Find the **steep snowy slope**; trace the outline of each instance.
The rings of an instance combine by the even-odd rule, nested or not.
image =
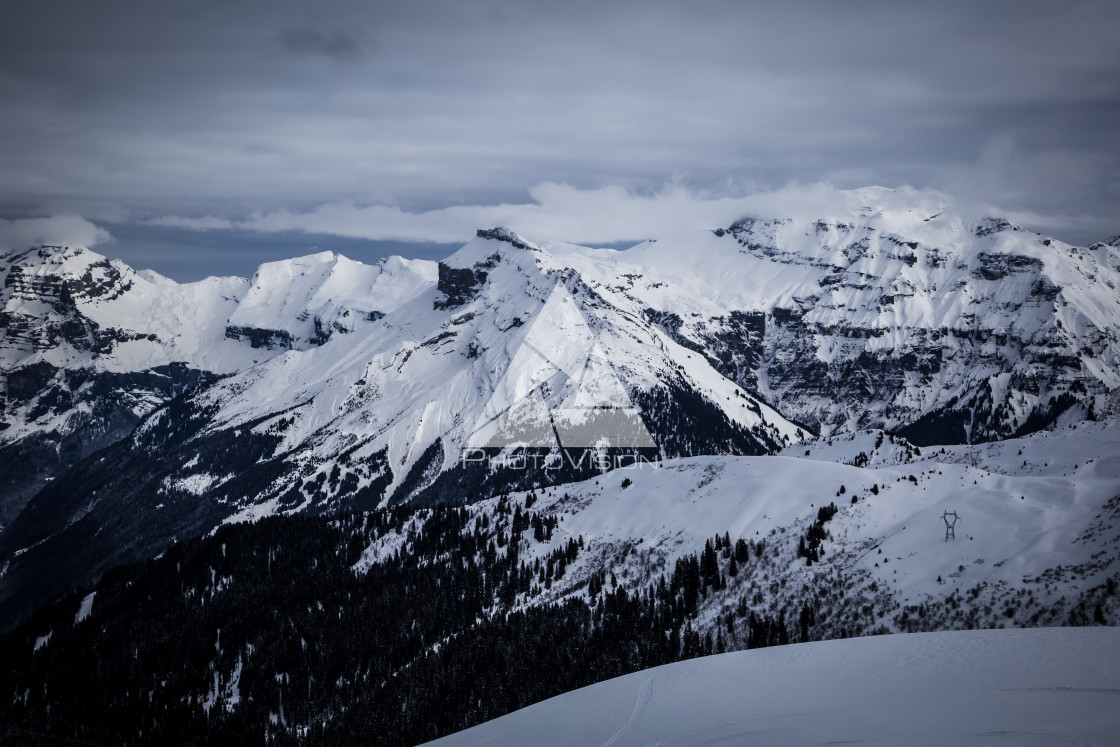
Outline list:
[[[46,247],[0,256],[0,454],[0,526],[8,524],[25,501],[48,480],[81,458],[127,435],[141,418],[182,391],[201,382],[248,368],[293,345],[323,340],[333,331],[350,331],[377,314],[376,305],[388,310],[435,282],[435,264],[394,259],[370,267],[328,253],[263,266],[251,283],[241,278],[212,278],[181,285],[153,273],[135,271],[126,265],[82,248]]]
[[[326,475],[343,451],[359,462],[383,451],[390,471],[384,498],[398,490],[416,463],[433,472],[395,497],[402,501],[427,489],[437,473],[462,467],[463,447],[539,447],[560,458],[550,422],[586,399],[590,408],[641,410],[654,439],[636,444],[607,440],[602,445],[651,447],[669,455],[714,451],[762,452],[796,438],[798,429],[712,370],[704,360],[675,344],[647,322],[633,303],[615,304],[586,285],[576,266],[529,246],[511,234],[481,236],[441,264],[439,287],[404,304],[363,338],[344,346],[327,346],[311,355],[291,354],[222,383],[197,397],[198,407],[216,409],[206,430],[230,430],[269,413],[287,413],[278,452],[314,468],[299,473],[306,481],[300,501],[331,499],[339,490],[316,490],[317,474]],[[509,433],[507,441],[497,442],[486,424],[504,415],[524,420],[508,427],[530,428],[537,413],[544,417],[544,437]],[[542,403],[539,409],[520,408],[525,400]],[[357,491],[369,483],[359,477]]]
[[[435,745],[647,745],[756,744],[781,745],[869,744],[978,745],[1112,745],[1120,729],[1120,629],[1108,628],[953,632],[881,637],[812,643],[711,656],[650,669],[573,691],[431,743]]]

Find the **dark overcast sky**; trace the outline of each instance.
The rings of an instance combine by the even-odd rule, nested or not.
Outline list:
[[[960,200],[993,205],[1021,222],[1080,244],[1120,232],[1120,2],[829,2],[747,3],[236,2],[39,0],[5,5],[0,44],[0,244],[40,236],[90,241],[112,235],[98,250],[185,280],[213,273],[249,273],[258,261],[329,247],[365,260],[392,251],[434,257],[470,237],[469,227],[510,217],[541,237],[604,244],[646,237],[637,207],[631,221],[587,218],[571,236],[552,236],[573,221],[553,219],[592,202],[638,207],[670,194],[683,223],[712,215],[703,203],[801,184],[827,183],[844,189],[872,184],[937,189]],[[72,233],[78,215],[101,227]]]

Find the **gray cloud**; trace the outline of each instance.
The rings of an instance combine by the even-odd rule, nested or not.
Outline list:
[[[71,1],[16,4],[0,29],[0,214],[12,218],[39,215],[54,205],[111,204],[131,221],[168,215],[243,224],[256,215],[306,215],[331,205],[381,206],[416,215],[454,206],[532,204],[531,189],[550,182],[592,191],[613,185],[637,194],[655,193],[673,179],[701,193],[734,195],[796,183],[933,187],[952,194],[1061,223],[1066,239],[1082,242],[1120,231],[1120,146],[1114,131],[1120,108],[1120,55],[1112,37],[1120,17],[1116,2],[793,3],[758,5],[733,2],[559,4],[424,2],[397,4],[360,2],[90,3]],[[376,29],[376,54],[370,53],[360,29]]]
[[[305,55],[319,55],[340,61],[351,61],[363,56],[363,50],[356,37],[339,31],[325,32],[313,28],[299,27],[291,27],[282,31],[278,38],[280,44],[294,53]]]
[[[775,216],[808,219],[851,215],[869,204],[900,211],[920,205],[931,214],[948,211],[969,221],[1002,214],[1035,229],[1052,225],[1065,230],[1099,228],[1091,217],[1032,213],[1026,210],[1009,210],[979,197],[955,198],[944,191],[873,187],[842,191],[827,182],[791,184],[776,190],[740,189],[718,195],[671,182],[653,192],[637,192],[615,185],[583,190],[566,184],[542,183],[529,190],[529,202],[463,205],[418,212],[405,211],[396,206],[331,203],[301,212],[282,210],[255,213],[239,221],[215,217],[162,216],[144,221],[145,226],[200,232],[247,231],[259,234],[298,233],[377,241],[455,244],[467,241],[479,226],[507,225],[534,241],[592,244],[632,244],[642,240],[728,226],[744,216]],[[986,160],[976,170],[984,173],[975,180],[990,186],[979,193],[1006,194],[1011,176],[1003,173],[998,162],[993,169]],[[995,144],[998,160],[1005,145]]]
[[[56,216],[7,220],[0,218],[0,251],[26,248],[40,244],[93,246],[111,241],[112,237],[109,232],[79,216],[73,215],[56,215]]]

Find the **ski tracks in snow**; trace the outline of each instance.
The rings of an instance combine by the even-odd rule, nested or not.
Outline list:
[[[599,747],[608,747],[616,742],[642,715],[648,706],[652,699],[652,685],[657,675],[651,672],[639,689],[632,712],[626,723]]]

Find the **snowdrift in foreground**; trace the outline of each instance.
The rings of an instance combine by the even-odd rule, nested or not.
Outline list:
[[[1079,628],[955,632],[888,636],[809,643],[706,657],[639,672],[565,694],[431,743],[437,745],[651,745],[746,744],[786,745],[849,744],[912,744],[995,745],[1114,744],[1120,732],[1120,628]]]

